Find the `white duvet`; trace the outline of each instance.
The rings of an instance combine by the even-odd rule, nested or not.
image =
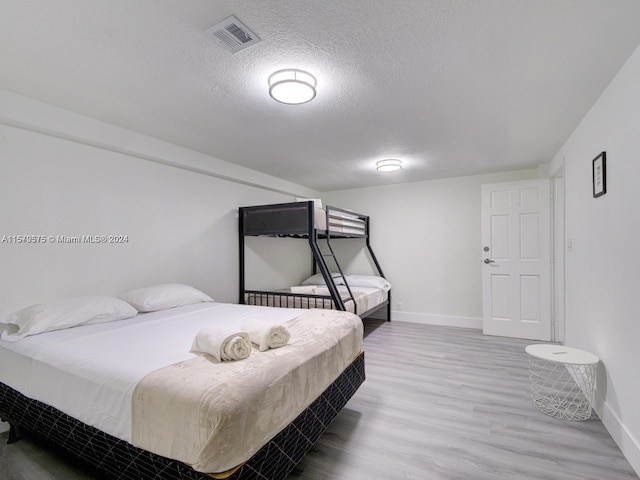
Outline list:
[[[227,304],[208,302],[157,312],[142,314],[132,318],[109,323],[79,327],[31,336],[14,343],[0,341],[0,381],[30,398],[41,401],[109,434],[126,441],[131,441],[131,400],[135,386],[147,373],[197,356],[189,351],[195,336],[200,329],[212,322],[221,322],[239,327],[247,320],[258,317],[275,325],[299,316],[301,310]]]

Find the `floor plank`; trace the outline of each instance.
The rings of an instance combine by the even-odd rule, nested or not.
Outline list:
[[[485,336],[474,330],[396,322],[380,322],[367,320],[365,331],[366,367],[367,379],[330,427],[287,480],[493,480],[500,479],[555,480],[638,479],[596,415],[586,422],[563,422],[539,413],[532,407],[529,395],[527,359],[524,348],[530,341]],[[5,445],[7,432],[0,435],[0,480],[92,480],[97,478],[92,472],[28,438],[12,445]]]
[[[638,479],[597,416],[585,422],[563,422],[540,413],[533,408],[529,395],[528,360],[523,348],[531,341],[485,336],[476,330],[393,322],[367,322],[365,338],[367,380],[288,480],[427,479],[431,480],[536,479],[570,480]]]

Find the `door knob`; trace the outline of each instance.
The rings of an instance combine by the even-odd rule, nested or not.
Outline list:
[[[495,261],[491,259],[487,258],[485,258],[484,261],[485,265],[486,264],[494,263]]]

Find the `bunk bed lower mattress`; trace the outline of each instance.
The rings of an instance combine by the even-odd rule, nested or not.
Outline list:
[[[315,308],[336,310],[336,305],[329,295],[328,289],[323,285],[316,286],[299,286],[267,292],[257,291],[250,291],[245,294],[245,304],[282,308],[311,309]],[[338,290],[342,297],[347,311],[351,313],[362,314],[386,302],[388,297],[388,292],[382,289],[369,287],[350,287],[356,304],[354,310],[354,303],[348,297],[347,288],[339,286]]]
[[[8,346],[0,341],[0,381],[3,385],[0,397],[0,416],[20,424],[28,417],[9,397],[18,396],[29,404],[39,404],[53,415],[57,413],[108,438],[115,438],[132,448],[189,464],[192,472],[226,472],[245,462],[281,431],[352,364],[362,350],[362,327],[359,318],[344,312],[311,311],[299,316],[300,311],[220,304],[172,308],[180,313],[171,321],[163,315],[146,314],[109,324],[93,325],[33,336]],[[259,354],[255,348],[250,357],[241,361],[216,364],[206,357],[187,353],[191,358],[183,360],[175,348],[188,350],[192,339],[204,323],[209,325],[216,310],[223,322],[238,322],[266,311],[271,320],[295,317],[284,323],[293,335],[288,346]],[[139,349],[143,354],[164,353],[166,366],[144,374],[143,381],[129,382],[140,372],[122,371],[117,368],[124,364],[148,364],[135,349],[125,348],[142,333],[143,340]],[[193,376],[183,374],[187,372],[208,372],[200,394],[195,384],[185,388]],[[148,380],[158,373],[176,369],[174,376],[160,375],[164,387]],[[26,349],[38,352],[31,360],[20,359]],[[167,347],[168,337],[178,342],[179,347]],[[123,434],[122,426],[129,418],[131,429]],[[138,392],[139,385],[147,382],[146,391]],[[266,409],[263,415],[255,417],[255,410]],[[224,381],[214,385],[217,376],[224,376]],[[142,408],[136,413],[135,402],[142,402]],[[334,373],[326,375],[327,361]],[[181,407],[177,411],[171,408],[177,400]],[[113,399],[119,396],[126,400],[117,404]],[[42,360],[62,355],[51,363]],[[48,395],[43,386],[52,388],[52,394]],[[7,373],[13,366],[18,372]],[[106,347],[115,338],[116,344]]]

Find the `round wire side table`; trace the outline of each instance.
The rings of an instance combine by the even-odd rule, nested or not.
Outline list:
[[[531,384],[531,394],[533,403],[538,410],[547,415],[565,420],[574,421],[586,420],[590,418],[594,391],[596,368],[600,358],[590,353],[576,348],[557,345],[545,344],[528,345],[525,350],[529,358],[529,368]]]

